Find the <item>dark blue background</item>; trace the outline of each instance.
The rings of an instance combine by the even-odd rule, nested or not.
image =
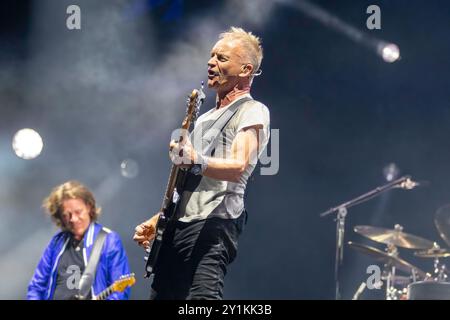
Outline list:
[[[450,4],[446,1],[356,1],[344,0],[313,2],[370,36],[394,42],[400,47],[402,59],[394,64],[387,64],[374,52],[288,6],[276,5],[260,24],[240,20],[242,27],[249,29],[262,38],[264,47],[263,74],[254,81],[253,96],[267,105],[271,112],[271,127],[280,130],[280,170],[276,176],[261,176],[256,170],[249,186],[247,202],[249,221],[241,241],[237,259],[230,268],[226,281],[225,299],[334,299],[335,224],[332,217],[320,218],[318,213],[385,183],[382,170],[388,163],[395,162],[404,174],[410,174],[416,179],[430,181],[430,186],[409,191],[395,190],[349,210],[346,227],[346,239],[382,248],[383,246],[355,234],[351,229],[356,225],[366,224],[389,228],[401,223],[405,231],[438,242],[445,247],[434,226],[433,217],[438,207],[450,202],[450,106],[449,91],[450,51],[449,30]],[[30,90],[41,85],[36,79],[26,82],[27,68],[41,46],[55,53],[54,60],[68,67],[53,74],[55,83],[65,80],[74,64],[69,55],[70,47],[49,35],[32,46],[36,9],[40,1],[2,1],[0,13],[0,61],[2,66],[13,66],[14,78],[2,78],[0,82],[0,135],[3,140],[0,158],[5,198],[0,198],[3,213],[12,207],[17,214],[9,220],[8,229],[21,231],[2,235],[2,253],[7,252],[27,235],[50,224],[40,211],[40,202],[53,186],[67,179],[76,178],[91,186],[96,191],[103,180],[94,173],[86,174],[87,164],[114,168],[127,155],[140,163],[140,175],[135,179],[122,182],[116,195],[102,203],[105,213],[101,221],[121,234],[138,280],[132,298],[145,299],[147,283],[139,276],[143,267],[142,252],[131,241],[134,226],[158,209],[169,167],[166,151],[170,130],[178,125],[183,112],[175,113],[163,131],[151,131],[162,111],[154,104],[148,114],[133,114],[133,126],[125,118],[127,107],[134,113],[121,91],[107,92],[88,86],[59,91],[38,103],[26,98]],[[150,76],[155,65],[164,63],[173,44],[209,35],[207,27],[193,31],[197,19],[204,17],[223,22],[222,31],[234,24],[233,16],[219,20],[227,1],[111,1],[130,22],[152,20],[152,58],[138,60],[144,66],[148,61]],[[26,162],[11,155],[10,140],[15,131],[26,126],[35,126],[45,137],[44,154],[34,161]],[[346,247],[342,275],[343,297],[349,299],[360,283],[367,278],[366,267],[375,262]],[[107,94],[123,98],[121,118],[111,119],[106,109],[97,109],[70,102],[89,95],[101,104]],[[382,15],[382,30],[366,29],[366,7],[372,4],[380,5]],[[182,107],[183,98],[207,74],[205,68],[198,71],[196,83],[186,83],[172,90]],[[76,36],[64,30],[73,46],[94,28],[94,17],[86,13],[82,31]],[[51,16],[39,25],[45,33],[64,23],[66,2],[54,3],[63,9],[61,19]],[[400,249],[402,257],[429,272],[433,261],[415,258],[412,251]],[[154,135],[156,141],[134,144],[138,135]],[[59,116],[48,105],[61,93]],[[31,263],[26,274],[15,274],[26,285],[34,267]],[[145,41],[148,32],[135,28],[136,42]],[[9,294],[11,298],[24,298],[24,286]],[[362,298],[383,298],[382,292],[366,292]],[[159,94],[160,87],[149,87],[146,93],[150,97]],[[166,76],[175,78],[184,70],[175,68]],[[102,152],[104,143],[114,145],[114,152]],[[49,65],[40,65],[42,74],[48,72]],[[106,1],[97,1],[99,7],[112,5]],[[201,52],[206,67],[208,52]],[[213,102],[213,92],[208,91],[209,103]],[[146,100],[136,103],[147,109]],[[83,62],[84,56],[79,54],[76,61]],[[124,67],[112,63],[111,69]]]

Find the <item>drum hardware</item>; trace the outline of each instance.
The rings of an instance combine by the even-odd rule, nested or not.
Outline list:
[[[378,243],[382,243],[386,245],[386,253],[380,250],[374,251],[374,248],[366,249],[365,253],[377,257],[377,260],[385,262],[385,267],[384,278],[386,281],[386,291],[385,296],[386,300],[395,300],[406,299],[407,295],[407,284],[416,282],[420,279],[425,279],[431,276],[418,268],[399,258],[398,247],[417,250],[426,249],[428,254],[430,249],[435,247],[435,243],[426,239],[407,233],[403,232],[403,227],[397,223],[393,229],[389,229],[370,226],[355,226],[354,231],[359,234]],[[401,285],[396,279],[396,271],[398,270],[411,275],[408,282],[404,281]]]
[[[393,229],[388,229],[369,226],[356,226],[354,229],[355,232],[367,238],[379,243],[386,244],[386,249],[384,251],[365,245],[349,242],[350,247],[372,257],[377,261],[385,263],[382,278],[385,282],[386,289],[385,296],[386,300],[421,299],[450,299],[450,282],[447,282],[448,278],[448,270],[445,264],[441,263],[441,259],[450,257],[450,250],[441,248],[437,242],[432,242],[426,239],[407,233],[403,232],[403,227],[397,224]],[[433,272],[427,273],[412,265],[399,257],[398,247],[415,250],[415,257],[433,259]],[[448,243],[450,242],[450,205],[439,209],[435,217],[435,224],[441,237]],[[400,271],[411,275],[407,277],[396,275]],[[360,291],[357,298],[361,293]]]
[[[449,247],[450,245],[450,204],[449,204],[442,206],[437,210],[435,214],[434,221],[436,227],[441,238],[446,242]]]
[[[412,283],[408,285],[407,298],[409,300],[450,300],[450,282],[425,281],[420,281],[418,282]]]
[[[354,294],[352,298],[352,300],[358,300],[361,295],[365,289],[367,285],[366,286],[366,282],[362,282]]]
[[[396,269],[395,264],[390,263],[392,264],[388,265],[385,264],[385,272],[383,273],[387,274],[385,278],[386,278],[386,290],[385,297],[386,295],[386,300],[397,300],[398,298],[398,290],[395,286],[396,273]],[[397,247],[391,243],[388,243],[386,249],[387,253],[389,256],[398,258],[399,253]]]
[[[399,253],[397,247],[412,249],[426,249],[433,248],[434,243],[426,239],[407,233],[403,232],[403,227],[397,223],[393,229],[389,229],[370,226],[355,226],[354,231],[376,242],[382,243],[386,245],[386,254],[377,249],[373,248],[365,252],[378,256],[378,260],[385,261],[386,300],[393,300],[406,299],[407,288],[403,285],[402,289],[396,288],[396,269],[411,274],[411,281],[416,282],[419,276],[422,279],[426,278],[428,274],[398,257]]]
[[[364,225],[354,227],[354,231],[376,242],[382,243],[388,245],[393,245],[399,247],[410,249],[428,249],[433,248],[433,242],[417,236],[403,232],[403,228],[400,224],[396,224],[393,229],[389,229]]]
[[[425,272],[404,260],[399,257],[398,248],[391,244],[387,246],[386,251],[383,251],[367,245],[356,243],[350,241],[348,244],[352,249],[370,256],[376,261],[384,264],[383,272],[380,279],[387,281],[385,283],[385,294],[386,300],[394,300],[405,299],[407,293],[406,288],[407,285],[412,282],[416,282],[419,278],[424,279],[427,275]],[[397,275],[397,271],[403,272],[410,275],[407,277]],[[357,291],[354,296],[358,297],[362,292]]]
[[[433,268],[434,266],[433,274],[428,273],[426,278],[422,281],[414,282],[408,285],[407,298],[409,300],[450,300],[450,283],[446,281],[448,277],[447,275],[448,271],[445,265],[440,263],[440,258],[445,258],[450,257],[450,252],[445,249],[440,248],[438,244],[434,242],[433,248],[423,251],[418,251],[414,253],[415,256],[423,258],[433,258]],[[444,230],[442,224],[439,224],[441,236],[445,239],[441,232]]]
[[[349,208],[367,201],[379,195],[384,192],[397,188],[401,188],[405,190],[411,190],[419,184],[411,180],[411,176],[404,176],[381,186],[376,188],[349,201],[345,202],[326,211],[321,213],[319,217],[324,217],[334,213],[336,216],[336,244],[335,267],[335,297],[337,300],[341,299],[340,286],[340,269],[343,261],[345,224],[345,220]]]
[[[404,260],[398,257],[398,253],[392,252],[385,252],[373,247],[367,245],[355,243],[350,241],[348,243],[351,248],[355,250],[370,256],[377,261],[385,264],[389,266],[394,266],[398,270],[412,275],[414,272],[417,278],[424,278],[426,275],[426,273],[420,269]]]
[[[430,280],[438,282],[445,282],[448,277],[446,273],[447,269],[445,264],[441,264],[439,258],[443,258],[450,257],[450,252],[444,249],[441,249],[439,245],[435,242],[432,249],[424,251],[418,251],[414,253],[414,255],[423,258],[434,258],[433,267],[433,273],[431,276],[429,273],[425,280]]]

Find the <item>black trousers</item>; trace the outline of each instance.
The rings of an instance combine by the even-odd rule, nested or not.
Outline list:
[[[214,300],[223,298],[224,277],[227,271],[227,266],[236,258],[238,238],[242,231],[247,215],[245,209],[239,218],[232,220],[228,219],[214,218],[188,223],[178,221],[168,226],[164,234],[163,241],[155,268],[155,277],[152,285],[153,293],[151,299],[158,300]]]

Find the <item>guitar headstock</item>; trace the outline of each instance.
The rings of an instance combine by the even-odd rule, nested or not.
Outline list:
[[[189,97],[187,101],[187,106],[186,115],[183,121],[182,126],[183,129],[188,130],[191,124],[194,123],[198,116],[200,111],[201,106],[206,96],[205,95],[203,91],[203,81],[200,90],[194,89],[192,92],[189,96]]]
[[[112,286],[113,291],[118,292],[122,292],[128,287],[134,285],[136,281],[135,278],[134,273],[130,274],[121,276],[120,279],[116,280]]]

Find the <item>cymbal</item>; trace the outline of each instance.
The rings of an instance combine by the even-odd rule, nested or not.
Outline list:
[[[399,270],[411,274],[414,270],[419,277],[424,278],[426,277],[426,273],[413,265],[398,257],[389,255],[389,254],[380,250],[376,248],[361,244],[356,243],[349,241],[348,243],[350,247],[358,251],[366,254],[370,256],[376,260],[376,261],[384,263],[391,266],[395,266]]]
[[[411,249],[428,249],[433,247],[433,242],[417,236],[411,234],[405,233],[399,230],[382,228],[369,226],[355,226],[354,231],[374,241],[386,244],[394,245],[400,247]]]
[[[434,222],[439,234],[444,241],[450,246],[450,204],[447,204],[447,205],[440,207],[437,211],[435,215]]]
[[[438,249],[432,248],[434,249],[431,249],[423,251],[418,251],[414,253],[414,255],[423,258],[443,258],[450,257],[450,252],[444,249]]]

